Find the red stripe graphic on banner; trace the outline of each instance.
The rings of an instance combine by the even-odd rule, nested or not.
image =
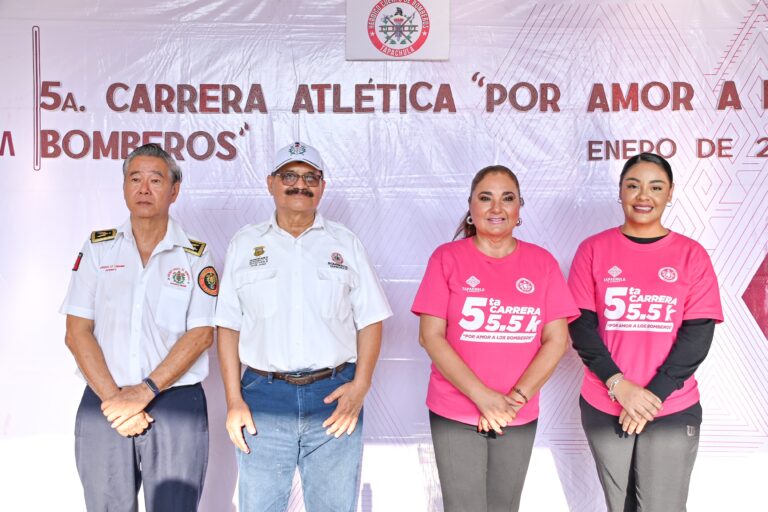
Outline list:
[[[40,86],[41,82],[40,77],[40,29],[37,25],[32,27],[33,57],[33,75],[34,107],[33,111],[34,143],[33,169],[38,172],[41,168],[40,139],[41,127]]]

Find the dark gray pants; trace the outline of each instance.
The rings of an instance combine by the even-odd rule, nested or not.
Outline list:
[[[143,482],[146,512],[196,512],[201,495],[208,458],[208,428],[206,400],[201,384],[172,388],[163,392],[145,409],[155,419],[146,432],[138,436],[126,439],[113,430],[100,409],[101,401],[90,388],[86,387],[77,413],[75,431],[75,449],[78,472],[83,485],[87,510],[91,512],[136,512],[138,508],[137,493]]]
[[[641,434],[628,436],[621,431],[617,417],[601,412],[580,398],[582,424],[594,458],[609,512],[685,512],[691,474],[698,449],[701,418],[701,407],[698,403],[682,411],[658,418],[649,423]]]
[[[520,498],[532,451],[536,429],[536,421],[524,425],[503,428],[504,435],[498,436],[494,433],[484,434],[478,433],[476,427],[448,419],[430,412],[431,432],[442,493],[445,512],[516,512],[519,508]]]

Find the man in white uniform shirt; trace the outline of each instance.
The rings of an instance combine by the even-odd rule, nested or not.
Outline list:
[[[316,211],[325,187],[325,167],[316,149],[298,141],[279,150],[266,184],[275,202],[275,213],[265,222],[245,226],[234,235],[227,252],[217,308],[218,350],[227,401],[227,431],[238,449],[240,510],[244,512],[281,511],[287,508],[294,472],[298,465],[307,512],[348,512],[355,511],[362,450],[362,409],[380,349],[382,321],[393,314],[361,242],[344,226],[326,219]],[[247,367],[241,379],[241,363]]]
[[[66,314],[66,341],[87,384],[76,418],[76,460],[88,512],[137,512],[137,491],[143,483],[147,512],[192,511],[198,508],[208,457],[208,427],[205,395],[200,384],[209,371],[206,350],[213,342],[213,320],[218,289],[217,276],[205,243],[191,239],[169,215],[169,208],[179,194],[182,174],[174,159],[158,145],[148,144],[133,151],[123,163],[123,193],[131,217],[119,228],[94,231],[78,256],[61,312]]]

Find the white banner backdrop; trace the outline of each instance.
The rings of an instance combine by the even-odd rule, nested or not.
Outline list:
[[[0,208],[2,336],[0,340],[0,506],[5,510],[84,510],[74,459],[74,415],[83,386],[63,341],[64,319],[57,313],[78,250],[89,231],[117,226],[127,215],[121,196],[120,158],[143,141],[159,142],[179,157],[186,178],[172,214],[211,248],[219,266],[231,235],[243,224],[267,218],[273,207],[264,185],[273,149],[299,138],[319,148],[330,171],[322,213],[351,227],[364,242],[382,278],[396,316],[386,323],[382,355],[366,405],[364,462],[360,506],[361,511],[440,511],[441,503],[424,403],[429,362],[417,342],[417,320],[408,309],[431,250],[450,238],[464,210],[471,176],[484,165],[503,162],[518,172],[526,202],[519,237],[550,249],[566,272],[579,241],[622,220],[616,200],[621,159],[645,148],[670,156],[676,179],[675,200],[665,219],[668,226],[700,241],[710,253],[720,280],[726,322],[718,327],[710,356],[698,372],[705,408],[701,447],[691,486],[689,510],[755,510],[764,506],[762,474],[768,465],[766,306],[768,92],[768,3],[764,0],[621,2],[602,0],[547,2],[451,2],[451,60],[442,62],[350,62],[345,60],[345,4],[342,0],[238,1],[209,2],[84,0],[57,1],[0,2],[0,181],[4,195]],[[536,445],[523,496],[522,511],[603,511],[601,492],[578,417],[577,399],[582,364],[570,353],[544,389]],[[214,353],[207,382],[211,433],[210,463],[201,510],[215,512],[236,510],[234,450],[223,429],[225,406]],[[291,511],[304,510],[298,490],[291,498]]]

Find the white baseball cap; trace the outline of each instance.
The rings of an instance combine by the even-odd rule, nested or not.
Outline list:
[[[308,164],[325,175],[325,167],[319,152],[313,147],[301,142],[296,141],[278,150],[275,155],[272,172],[274,172],[286,164],[292,162],[303,162]]]

